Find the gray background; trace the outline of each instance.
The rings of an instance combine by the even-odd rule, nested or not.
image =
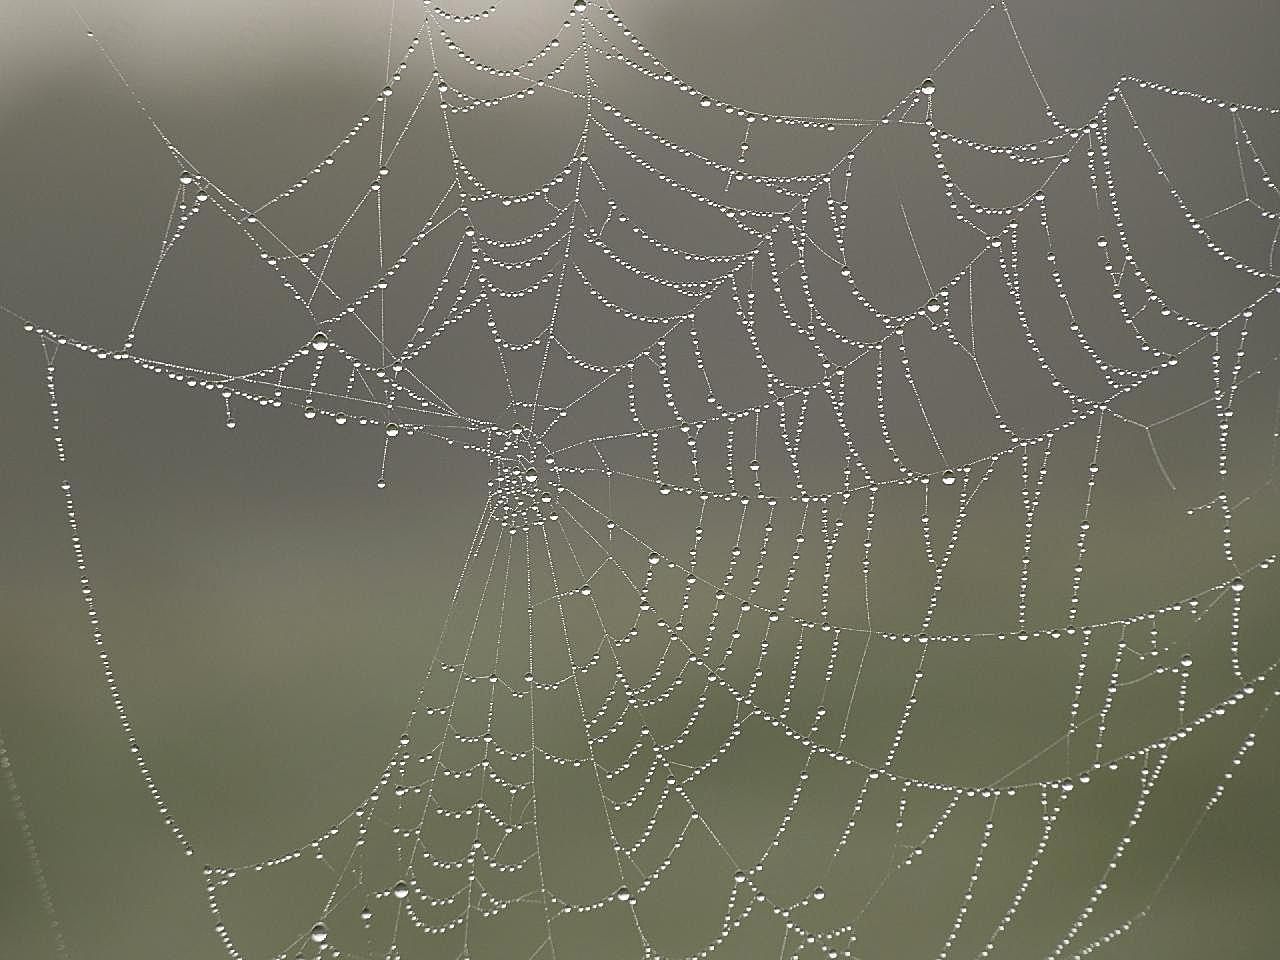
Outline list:
[[[160,787],[199,847],[198,861],[244,863],[308,841],[352,807],[377,776],[416,693],[483,499],[487,464],[426,441],[397,448],[386,492],[374,490],[381,434],[307,424],[295,409],[237,409],[238,430],[225,431],[217,398],[69,351],[60,356],[59,382],[86,544],[117,670]],[[127,754],[84,625],[62,513],[36,340],[9,321],[0,325],[4,550],[0,552],[0,720],[72,957],[219,957],[198,873],[161,827]],[[173,195],[176,167],[66,5],[6,0],[0,6],[0,302],[44,326],[113,346],[130,327]],[[158,123],[200,171],[252,207],[322,158],[383,83],[390,13],[398,51],[422,13],[418,4],[186,2],[82,3],[81,9]],[[978,3],[619,3],[614,6],[673,72],[715,95],[764,111],[875,117],[917,83],[983,9]],[[1273,103],[1275,14],[1266,3],[1011,3],[1021,38],[1051,105],[1069,123],[1087,118],[1120,74],[1140,75],[1234,100]],[[1085,610],[1100,619],[1190,594],[1228,576],[1212,524],[1187,521],[1183,510],[1212,490],[1212,429],[1188,416],[1159,437],[1180,491],[1164,488],[1140,433],[1109,432]],[[1191,842],[1146,922],[1102,957],[1265,957],[1276,937],[1275,717],[1221,803]],[[311,335],[309,324],[272,293],[233,234],[209,218],[166,271],[140,328],[139,352],[219,370],[267,364]],[[911,759],[922,775],[979,782],[1057,734],[1062,717],[1036,713],[1042,696],[1065,704],[1074,658],[1054,650],[973,646],[931,668],[933,715]],[[895,177],[938,275],[972,255],[971,236],[947,231],[920,139],[887,137],[859,164],[857,251],[876,301],[901,310],[925,297],[891,197]],[[991,18],[938,74],[937,117],[948,129],[980,139],[1015,142],[1047,132],[1003,19]],[[464,156],[503,190],[525,190],[558,167],[576,135],[575,105],[536,100],[470,126]],[[1180,749],[1132,872],[1112,894],[1121,905],[1139,906],[1176,851],[1208,788],[1251,721],[1246,717]],[[1188,311],[1221,318],[1245,302],[1249,290],[1195,249],[1153,185],[1136,174],[1129,182],[1148,270]],[[1239,198],[1226,114],[1134,97],[1174,180],[1198,212]],[[973,521],[978,552],[957,560],[957,596],[941,621],[959,631],[1007,623],[1016,486],[1004,477],[1005,514]],[[0,820],[0,957],[50,957],[54,949],[14,818]],[[865,957],[931,956],[962,887],[942,872],[871,921]],[[1129,798],[1098,791],[1036,883],[1072,902],[1097,867]],[[1241,391],[1230,491],[1242,497],[1273,478],[1274,370]],[[503,63],[534,51],[563,19],[563,4],[508,2],[483,27],[456,29],[476,55]],[[388,195],[388,235],[424,219],[448,179],[432,115]],[[737,774],[712,784],[706,803],[748,826],[760,818],[745,784],[793,785],[796,766],[784,747],[761,737]],[[631,108],[668,136],[733,158],[740,129],[714,126],[630,80]],[[280,229],[301,247],[318,241],[377,163],[365,156],[336,189],[281,211]],[[240,904],[231,926],[294,935],[312,922],[307,887]],[[500,387],[483,356],[462,351],[432,370],[443,392],[480,412]],[[1276,659],[1276,605],[1265,573],[1247,591],[1244,653],[1255,670]],[[830,166],[848,141],[754,140],[753,163],[798,172]],[[1274,488],[1265,488],[1237,516],[1237,554],[1251,565],[1278,543]],[[715,250],[717,237],[678,203],[654,207],[654,223],[695,249]],[[708,913],[691,897],[645,918],[674,950]],[[1004,956],[1039,956],[1064,925],[1061,914],[1029,907],[1028,926]],[[1064,192],[1060,217],[1082,263],[1093,263],[1091,212]],[[979,455],[985,436],[958,402],[944,422],[957,462]],[[1166,416],[1204,398],[1206,379],[1178,381],[1135,417]],[[1168,726],[1167,688],[1116,722],[1135,737]],[[1223,245],[1259,263],[1270,236],[1251,223],[1222,220]],[[1250,363],[1260,367],[1277,353],[1275,298],[1257,312]],[[886,588],[881,623],[919,619],[918,592]],[[688,537],[688,505],[665,505],[667,520],[648,520],[654,539]],[[582,956],[630,956],[613,930],[582,934]],[[1053,421],[1052,400],[1008,386],[1028,424]],[[1062,482],[1079,483],[1092,435],[1064,443]],[[599,896],[588,861],[605,853],[564,833],[564,859],[581,856],[583,889]],[[1068,563],[1074,502],[1064,492],[1057,540],[1044,548]],[[1263,156],[1280,158],[1280,122],[1249,121]],[[1197,627],[1196,662],[1223,648],[1223,621]],[[367,283],[372,261],[354,259],[334,269],[349,290]],[[903,550],[880,558],[907,583],[922,576]],[[961,387],[957,373],[921,362],[942,396]],[[880,509],[911,527],[916,507],[906,499]],[[1231,687],[1212,673],[1197,693],[1207,703]],[[1012,876],[1026,859],[1020,850],[987,869]],[[975,164],[972,181],[998,190],[1001,175]],[[564,788],[565,821],[591,801]],[[1061,599],[1061,570],[1049,566],[1042,577]],[[1132,142],[1116,164],[1140,171]],[[807,864],[801,850],[791,868],[802,886]],[[903,444],[916,450],[920,431],[902,427]],[[624,424],[620,410],[604,409],[601,424]],[[972,859],[967,840],[943,858]]]

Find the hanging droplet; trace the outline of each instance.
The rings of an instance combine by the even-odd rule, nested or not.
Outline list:
[[[812,898],[817,901],[822,901],[825,897],[825,890],[820,886],[813,889]]]
[[[942,475],[941,481],[945,485],[953,485],[957,479],[955,471],[948,468]]]
[[[1244,588],[1244,583],[1242,577],[1236,576],[1231,582],[1231,589],[1235,592],[1242,592]]]
[[[734,882],[739,883],[745,882],[747,878],[746,871],[738,870],[734,872],[733,878]]]
[[[310,939],[316,943],[323,943],[327,940],[328,934],[327,926],[322,922],[314,924],[310,932]]]
[[[188,185],[194,182],[194,176],[188,171],[183,170],[179,176],[179,182],[184,185]]]
[[[314,419],[316,416],[316,412],[315,408],[311,406],[307,406],[304,410],[304,417],[308,419]]]
[[[579,594],[585,597],[591,595],[591,588],[588,584],[583,584],[579,589]]]
[[[631,898],[631,894],[629,890],[626,886],[622,886],[615,892],[616,899],[622,902],[628,902]]]
[[[934,80],[931,78],[927,78],[921,83],[920,92],[926,96],[932,96],[936,90],[936,86]]]
[[[322,352],[328,348],[330,343],[326,334],[322,331],[317,331],[314,335],[311,341],[311,348],[317,352]]]
[[[578,13],[582,13],[586,11],[587,7],[585,0],[575,0],[573,6],[573,10]]]
[[[933,313],[935,314],[941,310],[941,301],[936,297],[931,297],[926,304],[926,309],[929,313]]]
[[[648,561],[650,565],[656,565],[660,562],[660,558],[659,554],[655,553],[651,553],[649,556]]]
[[[367,922],[372,918],[372,910],[368,906],[364,906],[360,912],[361,919]]]
[[[397,436],[400,432],[400,426],[396,423],[387,423],[385,430],[386,436],[391,437]]]
[[[410,888],[408,883],[404,880],[400,880],[393,886],[393,895],[398,899],[404,899],[408,896]]]
[[[536,482],[538,478],[537,470],[531,467],[525,472],[525,478],[527,482],[532,483]]]

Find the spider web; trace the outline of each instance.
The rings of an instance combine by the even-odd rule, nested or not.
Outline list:
[[[463,16],[432,5],[408,42],[364,113],[303,176],[256,207],[230,196],[151,120],[181,172],[153,275],[124,339],[95,344],[19,318],[41,342],[67,514],[92,633],[131,753],[167,826],[192,857],[196,852],[153,774],[110,661],[79,530],[56,376],[63,348],[127,363],[213,398],[231,428],[254,407],[382,437],[377,486],[395,482],[396,453],[413,443],[486,460],[490,487],[417,699],[376,783],[321,835],[252,863],[204,867],[214,929],[230,957],[1080,957],[1098,953],[1141,922],[1250,747],[1278,688],[1265,637],[1249,647],[1244,602],[1276,558],[1237,531],[1243,509],[1262,535],[1277,468],[1276,243],[1280,204],[1253,132],[1280,114],[1126,76],[1083,124],[1067,124],[1050,109],[1002,2],[989,7],[927,78],[879,118],[776,116],[723,100],[676,77],[613,11],[577,3],[554,36],[524,63],[488,64],[453,35],[461,24],[480,29],[500,8]],[[232,228],[306,328],[268,365],[217,369],[150,355],[151,298],[200,226],[214,219]],[[980,28],[1008,31],[1043,110],[1045,135],[1027,142],[992,144],[947,129],[947,67]],[[581,131],[566,163],[537,187],[508,194],[466,150],[467,123],[492,111],[505,120],[550,101]],[[1238,161],[1240,200],[1204,213],[1182,194],[1144,117],[1172,107],[1210,114]],[[1105,498],[1110,478],[1147,496],[1171,545],[1195,558],[1186,589],[1143,586],[1123,547],[1136,525]],[[1151,185],[1206,260],[1207,309],[1178,307],[1144,199],[1124,201]],[[318,246],[289,243],[289,210],[309,200],[332,210],[326,182],[345,175],[365,183]],[[1023,751],[975,769],[952,762],[953,741],[980,736],[984,722],[1028,727]],[[410,175],[415,148],[447,151],[449,184],[425,200]],[[235,919],[277,877],[287,889],[271,929]],[[970,703],[965,687],[992,671],[1018,676],[1006,703]],[[877,203],[899,216],[899,233],[867,242],[857,232]],[[911,285],[878,278],[873,252],[920,268]],[[53,907],[7,759],[0,751],[48,913]],[[1108,843],[1089,850],[1073,841],[1081,822],[1108,823]],[[1184,804],[1176,833],[1150,825],[1158,802]],[[1161,791],[1182,754],[1200,779]],[[905,931],[900,919],[922,895],[938,908]]]

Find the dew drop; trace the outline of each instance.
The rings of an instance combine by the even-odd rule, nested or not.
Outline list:
[[[393,895],[398,899],[405,899],[408,895],[410,889],[408,884],[405,880],[400,880],[393,886]]]
[[[920,92],[926,96],[932,96],[936,90],[936,84],[932,78],[927,78],[921,83]]]
[[[314,925],[310,932],[310,939],[316,943],[323,943],[327,940],[328,934],[327,926],[321,922]]]
[[[941,481],[945,485],[953,485],[956,481],[956,475],[954,470],[948,469],[942,474]]]
[[[329,346],[329,339],[325,333],[321,331],[317,331],[314,335],[311,341],[311,349],[317,352],[324,352]]]

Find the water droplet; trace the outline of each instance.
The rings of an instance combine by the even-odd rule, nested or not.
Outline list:
[[[951,485],[955,483],[957,478],[954,470],[948,469],[942,475],[941,481],[945,485]]]
[[[317,352],[322,352],[329,347],[329,339],[325,333],[321,331],[317,331],[314,335],[311,341],[311,348]]]
[[[936,84],[932,78],[927,78],[921,83],[920,92],[926,96],[932,96],[936,90]]]
[[[825,890],[820,886],[813,889],[812,898],[817,901],[822,901],[825,897]]]
[[[391,437],[397,436],[400,432],[400,426],[395,423],[387,423],[385,430],[386,436]]]
[[[615,892],[616,899],[622,902],[628,902],[631,898],[631,894],[629,890],[626,886],[622,886]]]
[[[1238,577],[1233,578],[1230,585],[1233,592],[1242,592],[1244,588],[1244,583],[1242,578],[1237,576]]]
[[[929,299],[926,305],[926,310],[930,313],[938,313],[941,309],[941,303],[939,299],[935,297]]]
[[[655,553],[651,553],[649,556],[648,561],[651,565],[656,565],[660,562],[660,558],[659,554]]]
[[[405,880],[400,880],[393,886],[393,895],[398,899],[404,899],[408,896],[409,890],[409,885]]]
[[[328,934],[327,926],[321,922],[314,925],[310,932],[310,939],[316,943],[323,943],[327,940]]]
[[[179,176],[179,182],[185,185],[191,184],[194,180],[193,175],[188,171],[183,170]]]
[[[368,906],[364,906],[360,912],[360,916],[362,920],[367,921],[371,919],[373,914],[371,910]]]
[[[736,883],[740,883],[745,882],[746,878],[746,871],[738,870],[734,872],[733,878]]]

